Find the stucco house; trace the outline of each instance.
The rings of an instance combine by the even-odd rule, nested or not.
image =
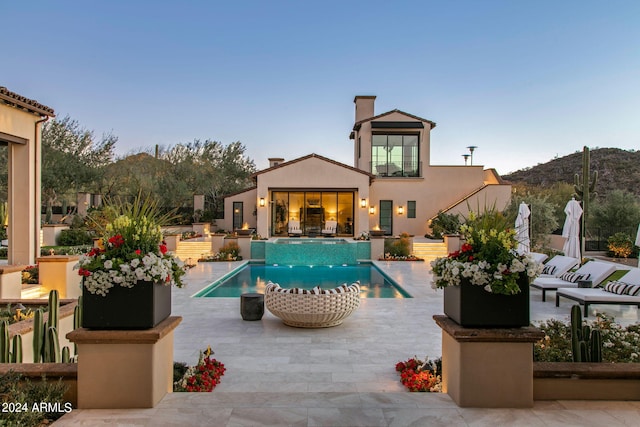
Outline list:
[[[355,122],[349,138],[353,141],[353,167],[313,153],[287,162],[281,158],[270,158],[270,167],[252,175],[255,186],[225,197],[225,218],[217,221],[218,227],[228,230],[240,229],[245,223],[263,237],[288,236],[291,222],[299,225],[303,235],[319,235],[329,221],[337,221],[337,236],[357,236],[374,229],[382,229],[385,235],[397,235],[404,232],[419,236],[429,231],[430,220],[441,211],[466,215],[468,210],[494,206],[500,210],[510,202],[511,186],[503,181],[495,170],[476,165],[452,166],[430,165],[430,144],[431,132],[436,126],[435,122],[398,110],[394,110],[376,115],[374,110],[375,96],[355,96]]]

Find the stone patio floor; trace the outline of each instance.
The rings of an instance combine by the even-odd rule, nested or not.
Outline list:
[[[74,410],[56,422],[56,426],[326,426],[492,426],[500,425],[547,426],[612,426],[637,425],[640,418],[640,402],[604,401],[536,401],[532,409],[490,409],[460,408],[445,394],[406,392],[400,384],[394,365],[413,356],[435,358],[441,356],[441,331],[432,319],[433,314],[442,314],[442,291],[431,290],[431,272],[427,262],[376,262],[414,297],[410,299],[363,299],[359,310],[338,327],[323,329],[302,329],[287,327],[267,311],[261,321],[242,321],[239,311],[239,298],[190,298],[193,294],[239,265],[231,263],[202,263],[188,272],[187,287],[173,290],[173,315],[183,316],[183,320],[175,332],[174,360],[195,364],[200,350],[211,345],[217,359],[225,364],[227,371],[213,393],[170,393],[155,408],[120,410]],[[568,320],[571,301],[563,300],[559,308],[555,308],[553,292],[543,304],[540,291],[531,290],[532,321],[555,318]],[[624,324],[638,322],[638,311],[635,307],[593,306],[593,309],[605,311]]]

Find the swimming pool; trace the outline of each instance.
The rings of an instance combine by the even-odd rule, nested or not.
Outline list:
[[[411,298],[411,295],[383,274],[377,267],[369,263],[362,263],[357,265],[339,266],[279,266],[249,263],[232,272],[229,276],[213,283],[197,293],[194,297],[239,297],[242,293],[255,292],[264,293],[264,289],[269,281],[277,283],[286,288],[297,287],[307,289],[319,286],[324,289],[330,289],[345,283],[350,284],[359,280],[361,289],[361,298]]]

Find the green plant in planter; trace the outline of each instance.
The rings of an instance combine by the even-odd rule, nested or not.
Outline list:
[[[590,326],[582,324],[582,319],[581,310],[579,305],[573,305],[571,311],[571,331],[572,357],[574,362],[602,362],[602,336],[600,331],[596,329],[592,330]]]
[[[143,199],[140,193],[133,202],[109,201],[103,213],[104,217],[98,218],[94,221],[101,232],[100,245],[81,257],[77,266],[79,274],[83,277],[83,286],[89,293],[106,296],[114,286],[131,288],[140,282],[151,282],[155,284],[183,286],[182,277],[185,273],[184,265],[180,260],[169,253],[163,241],[161,226],[168,223],[174,213],[163,214],[157,202],[149,198]]]
[[[459,251],[455,251],[448,256],[435,259],[431,264],[434,276],[432,287],[437,288],[442,288],[459,285],[464,281],[476,286],[482,286],[486,292],[507,295],[514,295],[523,291],[528,292],[528,288],[523,290],[518,283],[521,276],[525,276],[530,280],[540,274],[543,267],[527,255],[519,255],[515,250],[517,243],[513,227],[501,213],[491,209],[480,215],[470,212],[469,217],[460,230],[462,235],[466,240]]]

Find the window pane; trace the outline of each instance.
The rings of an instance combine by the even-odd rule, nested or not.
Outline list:
[[[338,192],[338,224],[337,233],[342,234],[353,235],[353,217],[354,213],[353,192]]]
[[[372,158],[371,173],[376,175],[387,176],[387,135],[372,135]]]
[[[403,146],[403,176],[418,176],[419,155],[418,148],[418,139],[417,135],[405,135],[403,139],[404,143]]]
[[[410,218],[416,218],[416,201],[408,201],[407,205],[407,217]]]
[[[393,203],[389,200],[381,200],[380,203],[380,215],[379,213],[380,222],[379,226],[381,230],[384,230],[386,235],[390,235],[392,232],[392,214],[393,216],[392,207]]]

